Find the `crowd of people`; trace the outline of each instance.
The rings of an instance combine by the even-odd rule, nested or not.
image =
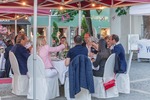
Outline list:
[[[58,75],[58,72],[53,65],[51,57],[52,57],[51,53],[55,53],[59,55],[59,53],[63,51],[64,50],[68,50],[68,51],[65,57],[65,61],[64,63],[67,67],[74,66],[71,64],[74,59],[79,59],[75,57],[77,57],[80,55],[85,56],[80,58],[84,59],[86,58],[85,62],[82,62],[82,66],[83,64],[89,62],[86,66],[91,64],[94,67],[91,70],[92,74],[90,74],[91,77],[95,76],[96,77],[103,77],[105,64],[108,58],[112,53],[116,54],[119,60],[119,63],[120,69],[117,73],[125,73],[127,69],[127,66],[125,58],[125,51],[122,45],[119,41],[119,37],[115,34],[109,35],[111,36],[106,36],[105,38],[95,39],[88,33],[87,32],[84,36],[84,40],[80,35],[75,35],[74,40],[75,46],[69,49],[68,43],[67,42],[66,37],[64,37],[60,38],[60,42],[58,46],[52,47],[49,45],[47,43],[45,36],[41,36],[43,35],[37,37],[36,48],[37,55],[41,58],[45,66],[45,76],[51,78]],[[18,62],[19,66],[19,70],[21,75],[28,75],[27,61],[29,56],[33,53],[33,49],[32,44],[28,37],[27,37],[25,33],[20,33],[14,38],[14,43],[10,40],[9,39],[6,43],[5,53],[4,56],[6,60],[5,67],[6,77],[9,77],[10,69],[11,71],[11,66],[9,57],[9,53],[10,51],[14,53]],[[91,89],[92,86],[93,88],[93,85],[90,86],[91,92],[89,93],[94,93],[94,89]],[[90,73],[90,69],[87,69],[87,67],[84,69]],[[82,73],[82,75],[86,75],[84,77],[88,76],[87,75]],[[86,86],[84,82],[83,82],[85,87]],[[83,69],[81,71],[85,72]],[[93,84],[94,83],[89,83],[92,84]],[[86,59],[88,58],[89,60]]]
[[[125,52],[123,47],[119,41],[119,37],[117,35],[113,34],[104,38],[101,38],[97,41],[91,37],[89,33],[86,33],[84,36],[84,41],[81,36],[77,35],[74,37],[74,41],[76,45],[72,48],[69,49],[68,42],[67,44],[66,37],[62,37],[58,46],[54,47],[51,47],[47,44],[46,39],[44,36],[38,36],[37,39],[37,53],[42,59],[45,65],[46,72],[48,77],[52,77],[53,75],[57,74],[57,72],[53,66],[50,57],[52,52],[56,52],[58,57],[58,54],[62,51],[67,48],[68,52],[66,55],[65,65],[66,65],[67,67],[74,57],[81,54],[86,56],[89,57],[94,67],[93,71],[93,75],[99,77],[103,77],[104,70],[104,66],[107,59],[110,55],[111,53],[115,53],[118,55],[120,62],[121,69],[120,73],[122,73],[126,72],[127,66],[125,58]],[[4,56],[6,60],[5,69],[6,73],[6,77],[9,77],[9,73],[11,66],[10,67],[9,56],[9,51],[12,51],[15,55],[18,61],[20,73],[24,75],[26,75],[28,70],[27,67],[27,60],[31,53],[33,53],[33,50],[31,42],[28,38],[25,33],[20,33],[15,37],[14,42],[14,44],[12,40],[8,40],[6,43],[5,53]],[[3,43],[2,43],[3,45],[5,44]]]
[[[109,35],[111,36],[106,36],[104,39],[102,38],[97,42],[91,39],[92,38],[89,33],[86,33],[84,36],[84,42],[82,42],[82,40],[81,36],[76,36],[74,37],[75,47],[71,48],[68,53],[67,55],[66,62],[65,61],[66,66],[70,64],[68,63],[71,62],[74,57],[81,54],[86,56],[90,58],[94,67],[96,67],[93,70],[93,75],[97,77],[103,77],[105,63],[108,57],[113,53],[114,53],[118,56],[120,65],[120,69],[119,73],[125,73],[127,68],[127,66],[125,58],[125,51],[122,45],[119,41],[119,37],[115,34]]]

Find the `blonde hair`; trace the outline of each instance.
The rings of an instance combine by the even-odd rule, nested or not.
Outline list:
[[[46,44],[43,44],[44,39],[46,42],[45,36],[38,36],[37,39],[36,48],[37,46],[37,51],[39,52],[40,47],[44,46]]]

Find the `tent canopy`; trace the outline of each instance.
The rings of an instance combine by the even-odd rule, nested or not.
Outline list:
[[[70,9],[79,10],[79,9],[83,10],[100,9],[103,7],[115,7],[124,6],[128,6],[141,3],[145,3],[150,2],[149,0],[116,0],[38,0],[38,15],[49,15],[50,13],[49,9],[60,9],[60,7],[63,7],[65,9]],[[0,1],[0,19],[9,19],[13,20],[17,18],[16,17],[17,15],[26,16],[32,16],[33,14],[33,8],[34,0],[2,0],[4,1]]]
[[[150,4],[141,4],[143,5],[138,5],[130,7],[129,13],[132,15],[150,15]]]
[[[0,8],[0,19],[9,19],[13,20],[18,19],[25,17],[32,16],[33,14],[33,9],[31,8],[25,9],[27,8],[8,8],[10,7],[6,8],[7,7],[3,8]],[[40,15],[49,15],[50,14],[50,10],[46,9],[38,9],[37,14]],[[15,18],[18,16],[19,16],[19,18]]]
[[[61,5],[65,9],[72,9],[76,10],[80,9],[82,10],[97,9],[101,9],[99,8],[103,6],[108,7],[113,7],[124,6],[128,6],[133,5],[139,3],[145,3],[150,2],[149,0],[38,0],[38,8],[49,9],[59,9]],[[28,8],[33,8],[34,0],[9,0],[9,2],[5,1],[1,1],[0,4],[0,8],[9,8],[7,7],[12,8],[25,8],[30,9]]]

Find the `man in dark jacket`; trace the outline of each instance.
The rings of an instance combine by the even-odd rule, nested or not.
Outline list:
[[[82,43],[82,37],[78,35],[74,37],[74,41],[76,45],[76,46],[70,49],[67,55],[66,62],[65,60],[65,65],[69,66],[69,86],[70,94],[70,98],[74,98],[75,95],[81,91],[81,87],[89,90],[89,93],[94,93],[94,86],[93,79],[92,66],[90,61],[88,57],[88,51],[86,47],[81,45]]]
[[[28,40],[27,41],[27,36],[23,33],[19,33],[21,34],[18,34],[16,41],[16,45],[13,46],[11,50],[13,52],[17,59],[19,66],[19,68],[21,75],[26,75],[28,70],[27,67],[27,60],[30,55],[26,48],[25,47],[26,44]]]
[[[84,46],[80,45],[82,44],[82,37],[78,35],[74,37],[74,41],[76,45],[74,46],[76,47],[71,48],[68,52],[67,57],[65,62],[66,66],[70,64],[69,63],[73,60],[72,59],[78,55],[82,54],[83,55],[88,56],[88,49]]]
[[[9,51],[12,49],[13,45],[12,41],[10,40],[9,40],[6,42],[7,48],[5,48],[4,58],[6,59],[5,68],[5,73],[6,75],[4,76],[9,77],[10,68],[11,68],[9,57]]]
[[[125,51],[121,43],[119,43],[119,37],[117,35],[113,34],[110,36],[110,42],[113,46],[112,51],[112,53],[115,53],[119,58],[120,68],[118,72],[119,73],[125,73],[127,69],[127,64],[125,58]]]

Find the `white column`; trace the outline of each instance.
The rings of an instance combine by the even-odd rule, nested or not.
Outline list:
[[[82,18],[81,10],[79,10],[79,24],[78,28],[79,26],[78,31],[78,35],[81,35],[81,16]]]
[[[132,24],[131,26],[132,22],[131,24],[132,20],[132,15],[130,15],[130,35],[132,31]]]
[[[36,39],[37,35],[36,37],[37,31],[37,0],[34,0],[34,15],[33,19],[34,17],[33,28],[33,34],[34,32],[33,37],[33,100],[36,100],[36,74],[35,76],[36,72],[35,74],[36,68]]]
[[[15,37],[17,34],[17,19],[15,19]]]
[[[27,25],[27,36],[30,37],[30,25]]]
[[[132,15],[130,15],[130,34],[131,36],[132,28],[132,24],[131,26],[132,22]],[[131,51],[131,40],[129,40],[130,44],[129,42],[130,46],[130,48],[128,52],[129,54]],[[129,37],[128,36],[128,38],[129,38]]]
[[[51,15],[50,13],[49,18],[48,28],[47,37],[47,41],[50,46],[51,33]]]

